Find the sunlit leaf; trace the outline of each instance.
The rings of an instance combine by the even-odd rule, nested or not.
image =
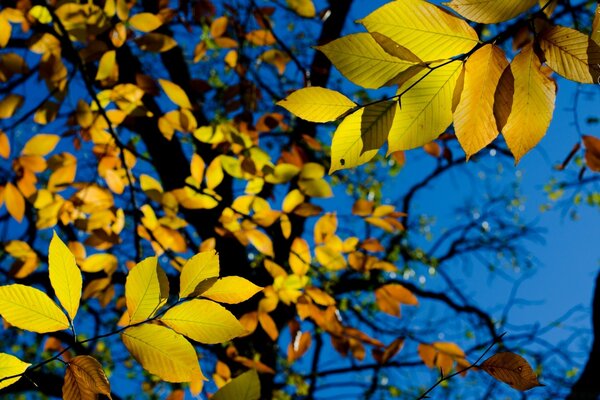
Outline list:
[[[34,332],[41,333],[51,332],[63,330],[69,328],[69,322],[66,316],[54,302],[43,292],[35,288],[19,284],[11,284],[13,285],[0,286],[0,313],[5,320],[16,327]]]
[[[501,81],[505,79],[504,75],[512,74],[514,78],[514,92],[512,96],[512,110],[505,124],[502,128],[502,133],[516,162],[539,142],[545,134],[552,119],[556,94],[555,82],[544,74],[541,70],[541,63],[534,51],[532,45],[528,45],[515,57],[510,65],[506,70]],[[510,90],[507,86],[499,83],[499,88]],[[510,94],[504,95],[510,97]]]
[[[486,45],[471,55],[465,64],[464,84],[458,105],[454,113],[454,126],[456,135],[461,145],[468,157],[476,153],[494,140],[499,133],[494,115],[494,102],[496,89],[501,76],[508,63],[503,51],[498,47],[491,45]]]
[[[238,276],[229,276],[217,280],[209,289],[202,293],[202,296],[221,303],[235,304],[243,302],[250,298],[263,289],[246,279]]]
[[[390,2],[379,8],[360,21],[370,32],[377,32],[384,35],[412,52],[423,61],[430,61],[450,58],[469,51],[478,43],[478,37],[475,31],[467,22],[424,0],[405,0]]]
[[[356,104],[345,96],[336,91],[319,87],[307,87],[294,92],[276,104],[283,107],[295,115],[303,119],[314,122],[325,122],[334,121],[342,115],[356,106]]]
[[[166,327],[152,324],[144,324],[139,326],[127,328],[121,335],[124,345],[135,359],[141,364],[144,369],[168,382],[190,382],[200,371],[197,356],[193,346],[181,335]]]
[[[540,45],[544,53],[547,65],[560,75],[566,78],[577,82],[598,84],[600,77],[600,45],[591,39],[586,35],[574,29],[560,26],[555,26],[544,30],[539,34]]]
[[[209,300],[197,299],[193,299],[169,309],[160,319],[164,323],[176,331],[198,342],[209,344],[221,343],[232,339],[242,334],[245,330],[236,318],[226,309],[222,306]]]
[[[168,281],[165,273],[159,265],[157,257],[149,257],[139,263],[133,268],[128,273],[125,285],[125,293],[127,308],[130,318],[130,324],[141,322],[151,317],[166,301],[168,297]]]
[[[59,237],[53,231],[53,236],[49,248],[48,260],[50,281],[57,297],[72,321],[75,317],[78,311],[82,290],[82,275],[76,263],[75,258],[69,249]]]
[[[219,275],[219,258],[215,250],[208,250],[196,254],[185,263],[182,269],[180,279],[180,288],[179,297],[182,298],[200,295],[201,293],[196,290],[203,282],[209,279],[216,279]]]
[[[158,28],[162,25],[162,21],[155,15],[147,12],[144,12],[133,15],[128,21],[131,26],[135,29],[144,32],[150,32]]]
[[[22,377],[18,376],[13,378],[7,379],[3,379],[11,376],[23,374],[26,370],[31,364],[23,362],[18,358],[12,355],[4,353],[0,353],[0,389],[7,387],[18,381]]]
[[[493,0],[454,0],[444,4],[453,9],[459,14],[472,21],[483,23],[496,23],[509,20],[525,12],[536,4],[536,0],[505,0],[501,1]]]

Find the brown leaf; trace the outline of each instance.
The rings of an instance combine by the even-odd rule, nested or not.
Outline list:
[[[480,367],[494,378],[505,383],[518,390],[525,391],[537,386],[544,386],[538,382],[537,377],[529,363],[522,356],[509,352],[502,352],[494,355],[483,362]]]
[[[387,346],[382,355],[380,363],[383,364],[387,363],[390,359],[396,355],[403,347],[405,341],[405,337],[399,337],[393,341]]]
[[[585,155],[585,159],[588,166],[591,170],[596,172],[600,172],[600,139],[587,135],[582,136],[585,149],[586,149]]]
[[[93,356],[75,356],[68,364],[63,385],[63,399],[70,400],[95,400],[98,394],[102,394],[110,398],[110,384],[102,368],[102,366]]]

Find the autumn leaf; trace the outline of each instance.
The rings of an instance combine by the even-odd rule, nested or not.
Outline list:
[[[54,302],[43,292],[38,289],[24,285],[18,284],[11,284],[13,285],[0,286],[0,313],[5,320],[16,327],[38,333],[54,332],[69,328],[69,322],[66,316]]]
[[[318,87],[308,87],[296,91],[284,99],[278,102],[277,104],[303,119],[314,122],[325,122],[334,121],[342,115],[356,106],[356,104],[345,96],[338,92],[329,89]]]
[[[237,276],[227,276],[216,281],[209,289],[202,293],[202,296],[218,302],[232,304],[240,303],[247,300],[263,289],[244,278]]]
[[[193,347],[183,336],[164,326],[149,324],[127,328],[121,335],[124,345],[135,359],[149,372],[168,382],[191,382],[197,374],[201,373],[196,353]]]
[[[538,386],[543,386],[539,382],[537,377],[529,363],[521,356],[517,354],[509,352],[503,352],[493,355],[482,363],[479,367],[496,379],[507,384],[516,389],[521,391],[525,391]]]
[[[461,146],[465,151],[467,158],[476,153],[494,140],[499,133],[494,113],[494,103],[496,88],[505,69],[508,65],[504,52],[499,48],[493,45],[486,45],[470,56],[464,66],[465,70],[464,83],[460,96],[460,100],[453,114],[455,132]]]
[[[505,1],[485,0],[452,0],[450,3],[443,3],[461,15],[470,20],[476,22],[489,24],[501,22],[509,20],[525,12],[536,4],[536,0],[509,0]]]
[[[76,263],[75,258],[69,249],[53,231],[53,236],[49,248],[48,260],[50,281],[57,297],[72,321],[75,317],[78,311],[82,290],[82,275]]]
[[[541,70],[541,62],[533,49],[532,45],[528,45],[515,57],[509,67],[505,71],[499,85],[499,89],[510,93],[496,95],[510,97],[511,87],[501,82],[511,76],[514,82],[511,111],[507,118],[506,123],[501,129],[509,148],[517,162],[543,138],[551,122],[554,109],[556,94],[556,87],[554,81],[546,76]]]
[[[260,386],[260,382],[257,371],[252,369],[235,378],[218,390],[211,398],[213,400],[259,400],[261,392]]]
[[[18,358],[12,355],[4,353],[0,353],[0,389],[7,387],[17,382],[22,376],[17,376],[13,378],[7,379],[8,377],[23,374],[26,370],[31,364],[22,361]]]
[[[64,383],[62,389],[63,399],[68,400],[91,399],[96,398],[100,393],[111,399],[110,384],[101,365],[95,358],[85,355],[73,357],[68,363],[66,370]]]
[[[125,285],[125,294],[127,306],[131,324],[141,322],[151,317],[166,302],[169,291],[168,281],[165,273],[159,265],[157,257],[149,257],[139,263],[133,268],[128,273]]]
[[[220,305],[208,300],[197,299],[193,299],[169,309],[160,319],[164,323],[175,331],[184,335],[198,342],[210,344],[221,343],[232,339],[242,334],[244,329],[237,319],[230,312]]]
[[[369,32],[379,32],[410,51],[423,61],[431,61],[450,58],[460,54],[466,53],[478,43],[477,33],[471,28],[467,22],[448,13],[439,7],[424,0],[403,0],[402,2],[392,1],[379,8],[360,21]]]

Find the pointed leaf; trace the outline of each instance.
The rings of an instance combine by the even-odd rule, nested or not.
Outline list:
[[[514,92],[512,106],[512,110],[502,131],[509,148],[514,156],[516,162],[539,142],[545,134],[551,122],[554,109],[556,94],[556,87],[554,81],[541,71],[541,63],[531,44],[523,48],[521,52],[513,60],[509,68],[504,73],[511,73],[514,77]]]
[[[238,276],[228,276],[218,280],[207,290],[202,295],[202,296],[218,302],[232,304],[240,303],[247,300],[263,289],[246,279]]]
[[[298,117],[308,121],[321,123],[333,121],[356,106],[355,103],[342,94],[336,91],[319,87],[307,87],[294,92],[284,99],[276,103]]]
[[[235,378],[220,389],[210,398],[213,400],[256,400],[260,399],[261,390],[260,386],[260,382],[257,371],[254,368],[248,371]]]
[[[316,48],[325,54],[339,71],[348,79],[354,83],[363,87],[375,89],[386,85],[401,73],[416,64],[416,62],[395,57],[386,52],[369,33],[357,33],[342,37],[322,46]]]
[[[486,45],[471,55],[465,64],[465,71],[464,84],[460,100],[454,114],[454,126],[456,135],[468,158],[492,142],[497,136],[499,132],[494,115],[494,101],[496,88],[504,70],[509,65],[504,52],[499,48],[493,45]]]
[[[63,387],[63,400],[96,399],[100,393],[110,398],[110,384],[105,374],[101,364],[94,358],[90,356],[85,355],[81,356],[77,356],[71,359],[68,364]]]
[[[181,87],[170,81],[162,79],[158,79],[159,83],[171,101],[182,108],[189,109],[193,108],[186,93]]]
[[[478,43],[478,36],[474,29],[465,21],[452,15],[439,7],[424,0],[404,0],[390,2],[379,8],[360,21],[369,32],[377,32],[386,36],[395,42],[409,50],[423,61],[431,61],[450,58],[468,52]]]
[[[480,368],[496,379],[507,384],[516,389],[521,391],[525,391],[538,386],[542,386],[539,382],[535,373],[530,365],[522,356],[508,352],[501,352],[490,357],[481,364]]]
[[[453,9],[459,14],[472,21],[483,23],[496,23],[509,20],[528,10],[536,4],[536,0],[452,0],[451,2],[443,4]]]
[[[16,186],[9,182],[8,182],[4,189],[4,200],[7,210],[12,217],[19,222],[21,222],[24,216],[25,210],[25,201],[22,194]]]
[[[21,152],[21,155],[30,155],[45,156],[53,150],[54,150],[60,139],[59,135],[47,134],[37,134],[28,140]]]
[[[0,389],[4,388],[11,385],[19,380],[20,376],[13,378],[8,379],[3,379],[10,376],[18,375],[24,373],[25,371],[31,364],[23,362],[18,358],[12,355],[4,353],[0,353],[0,378],[5,380],[0,381]]]
[[[422,74],[417,75],[409,80],[399,89],[400,93],[410,87],[408,91],[400,97],[401,108],[396,114],[388,138],[388,154],[401,150],[405,150],[425,145],[435,139],[448,128],[452,121],[452,109],[454,90],[462,70],[462,62],[455,61],[435,69],[420,81],[416,83]]]
[[[0,313],[5,320],[15,327],[39,333],[53,332],[69,328],[69,322],[66,316],[54,302],[43,292],[38,289],[24,285],[18,284],[11,284],[13,285],[0,286]]]
[[[76,263],[75,257],[61,239],[53,231],[53,236],[50,242],[48,260],[50,281],[55,292],[56,296],[72,321],[74,319],[78,311],[82,290],[82,275]]]
[[[180,277],[180,291],[179,296],[182,298],[198,295],[202,293],[196,292],[196,288],[204,281],[211,278],[217,279],[219,275],[219,258],[215,250],[208,250],[195,255],[186,262],[182,269]]]
[[[130,317],[130,324],[141,322],[149,318],[166,302],[168,295],[168,281],[164,272],[158,264],[158,259],[155,257],[149,257],[139,263],[133,268],[129,272],[126,279],[125,288],[125,293],[128,313]],[[165,288],[165,281],[167,285]]]
[[[311,258],[310,248],[308,244],[305,239],[299,238],[295,238],[292,243],[288,260],[290,267],[294,274],[301,276],[306,274],[308,271],[310,266]]]
[[[386,101],[362,108],[344,119],[335,131],[332,143],[330,174],[340,169],[351,168],[366,163],[376,155],[380,147],[384,145],[391,128],[399,105],[394,101]]]
[[[168,382],[191,382],[200,371],[197,355],[192,345],[184,337],[167,327],[151,324],[144,324],[139,326],[127,328],[122,334],[122,339],[125,346],[134,358],[141,364],[144,369]]]
[[[176,331],[200,343],[212,344],[225,342],[237,337],[245,332],[245,330],[238,320],[226,309],[222,306],[209,300],[193,299],[192,300],[182,303],[168,310],[160,319],[162,322]]]
[[[544,53],[547,65],[553,70],[565,78],[578,82],[585,83],[592,83],[597,84],[600,78],[600,45],[591,39],[586,35],[574,29],[558,26],[554,26],[541,32],[539,36],[540,40],[540,45]]]

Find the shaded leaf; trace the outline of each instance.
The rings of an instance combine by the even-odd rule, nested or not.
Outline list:
[[[520,355],[509,352],[502,352],[494,355],[481,363],[480,368],[496,379],[507,384],[516,389],[522,391],[528,390],[537,386],[543,386],[539,382],[537,377],[529,363]]]

